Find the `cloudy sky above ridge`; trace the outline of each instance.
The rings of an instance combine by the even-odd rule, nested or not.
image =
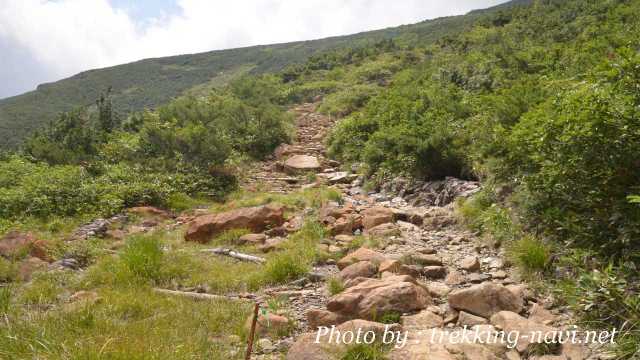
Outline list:
[[[88,69],[110,66],[147,58],[255,45],[314,39],[406,24],[443,16],[462,14],[474,9],[485,8],[507,1],[504,0],[227,0],[0,0],[0,99],[35,89],[38,84],[58,80]]]

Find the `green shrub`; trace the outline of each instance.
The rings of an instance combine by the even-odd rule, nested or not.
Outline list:
[[[531,272],[543,272],[549,265],[551,255],[551,251],[548,245],[531,235],[525,235],[525,236],[509,245],[509,252],[511,256],[518,265],[526,271]]]
[[[522,183],[528,194],[527,208],[531,219],[542,223],[550,235],[570,239],[582,246],[597,246],[607,255],[640,248],[640,207],[627,201],[627,197],[640,182],[640,173],[630,170],[637,167],[637,155],[640,151],[640,125],[637,120],[637,108],[640,101],[637,90],[640,83],[640,57],[634,49],[620,51],[619,58],[604,67],[606,72],[586,82],[571,84],[570,88],[524,116],[514,129],[508,140],[512,155],[508,164],[514,169],[513,174],[522,174]]]
[[[569,267],[574,273],[572,277],[563,280],[557,288],[557,298],[566,301],[569,305],[580,317],[586,329],[610,329],[615,328],[619,330],[619,334],[616,338],[616,351],[619,359],[634,359],[640,350],[640,299],[635,266],[624,265],[616,266],[612,264],[600,267],[596,265],[596,269],[585,269],[584,258],[593,254],[577,252],[573,258],[565,258],[565,266]]]

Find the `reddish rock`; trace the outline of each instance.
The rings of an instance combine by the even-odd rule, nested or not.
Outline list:
[[[481,266],[479,261],[477,257],[474,256],[470,256],[465,258],[460,262],[460,268],[469,272],[475,272],[480,270]]]
[[[501,329],[506,333],[517,332],[521,334],[527,334],[538,333],[542,334],[541,339],[545,339],[545,334],[550,334],[551,337],[557,329],[547,326],[525,318],[514,312],[508,311],[501,311],[491,316],[491,324]],[[517,340],[516,349],[521,353],[528,349],[533,344],[537,341],[538,337],[532,336],[526,337],[520,336]]]
[[[397,224],[391,223],[385,223],[373,227],[365,231],[367,234],[373,236],[389,237],[390,236],[397,236],[401,235],[401,231]]]
[[[348,320],[348,318],[342,315],[332,312],[326,310],[318,309],[314,309],[307,311],[306,316],[308,324],[311,329],[315,329],[320,326],[326,326],[337,325],[344,322]]]
[[[338,261],[337,264],[338,268],[341,270],[350,265],[356,262],[361,261],[370,261],[376,263],[381,263],[386,259],[384,255],[376,251],[366,248],[362,247],[347,255]]]
[[[411,261],[417,264],[425,266],[443,266],[442,259],[436,255],[430,254],[414,254],[410,256]]]
[[[363,218],[363,226],[365,230],[367,230],[375,227],[378,225],[392,222],[394,215],[392,210],[388,208],[382,207],[374,207],[367,209],[362,212]]]
[[[327,309],[351,318],[370,319],[390,311],[404,313],[423,309],[432,303],[431,297],[426,289],[417,283],[415,279],[409,276],[391,276],[384,279],[369,279],[346,289],[341,293],[334,296],[327,301]]]
[[[523,309],[523,299],[515,295],[502,285],[487,282],[482,284],[463,289],[457,290],[449,294],[448,299],[450,306],[455,309],[467,311],[472,314],[488,318],[494,314],[504,310],[511,311],[518,313]]]
[[[339,359],[344,355],[347,345],[341,343],[329,342],[329,336],[321,337],[316,343],[317,331],[300,335],[289,349],[286,358],[288,360],[318,360]],[[343,323],[337,326],[336,330],[342,333],[349,331],[354,333],[361,332],[363,334],[373,330],[376,339],[381,339],[385,330],[392,331],[399,331],[398,327],[396,326],[379,323],[363,320],[351,320]]]
[[[52,261],[47,252],[47,245],[44,241],[36,239],[32,233],[22,233],[15,231],[11,231],[4,236],[0,241],[0,255],[9,258],[20,257],[28,254],[41,260],[49,262]]]
[[[355,221],[354,217],[350,216],[345,216],[338,219],[332,224],[329,227],[329,231],[331,235],[352,235],[355,228]]]
[[[238,209],[222,213],[199,216],[191,222],[185,235],[185,240],[206,243],[213,237],[227,230],[244,228],[256,233],[264,231],[266,228],[279,226],[284,223],[284,206],[273,204],[268,205]]]

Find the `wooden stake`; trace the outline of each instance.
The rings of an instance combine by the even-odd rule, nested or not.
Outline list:
[[[254,311],[251,328],[248,340],[247,349],[246,353],[245,360],[250,360],[251,355],[252,351],[255,333],[256,329],[256,325],[258,317],[259,309],[259,305],[256,301]]]

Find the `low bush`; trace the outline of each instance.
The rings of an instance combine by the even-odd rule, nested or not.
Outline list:
[[[552,251],[548,245],[531,235],[525,235],[524,237],[508,245],[509,253],[515,263],[519,265],[521,269],[523,269],[528,272],[535,272],[540,273],[544,271],[548,268],[551,258]]]

